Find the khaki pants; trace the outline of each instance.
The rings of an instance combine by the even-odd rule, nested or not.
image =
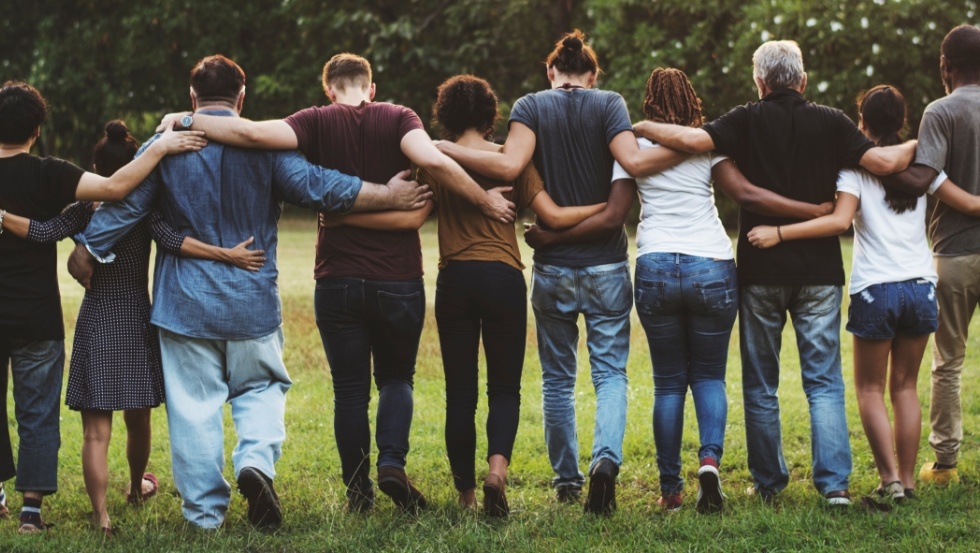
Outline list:
[[[980,253],[958,256],[936,256],[935,261],[938,276],[937,297],[939,309],[939,328],[935,334],[932,375],[932,391],[930,413],[931,430],[929,441],[936,454],[936,461],[942,464],[955,464],[963,435],[960,398],[961,376],[967,344],[969,325],[980,298]]]

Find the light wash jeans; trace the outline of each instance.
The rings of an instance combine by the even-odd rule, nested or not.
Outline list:
[[[167,410],[174,480],[183,500],[183,514],[188,521],[203,528],[215,529],[223,522],[230,498],[231,487],[223,477],[224,458],[223,407],[226,401],[231,403],[232,415],[238,439],[232,458],[236,476],[245,466],[255,468],[271,478],[275,478],[275,463],[280,456],[285,436],[285,395],[291,384],[282,359],[283,334],[280,328],[270,335],[252,340],[223,340],[191,338],[160,329],[159,334],[167,402]]]
[[[535,264],[533,270],[531,302],[535,315],[539,354],[543,378],[543,403],[545,434],[551,465],[556,474],[554,486],[581,488],[585,478],[578,468],[578,446],[574,393],[577,369],[578,328],[577,321],[580,314],[585,318],[592,379],[596,394],[595,426],[590,469],[601,459],[609,459],[618,467],[622,462],[622,447],[626,421],[627,383],[626,366],[629,348],[632,295],[628,262],[580,268]]]
[[[788,485],[789,474],[782,451],[778,391],[780,368],[779,361],[782,333],[788,311],[797,337],[803,387],[809,406],[811,430],[812,476],[814,487],[823,495],[848,488],[852,464],[844,402],[844,384],[841,371],[840,340],[842,288],[830,285],[752,285],[742,287],[739,317],[748,465],[757,489],[766,496],[777,493]]]
[[[65,357],[64,340],[35,340],[0,337],[0,359],[3,399],[0,403],[4,410],[2,420],[6,428],[7,422],[6,412],[7,366],[9,360],[13,384],[13,397],[19,438],[16,489],[21,492],[34,491],[49,494],[57,491],[58,451],[60,447],[60,407]],[[10,458],[9,434],[5,428],[3,434],[7,439],[3,452],[5,458],[0,460],[0,476],[7,478],[13,474],[13,464]]]
[[[725,380],[730,337],[738,310],[738,278],[734,260],[719,260],[676,253],[650,253],[637,258],[635,284],[636,308],[649,342],[655,388],[653,426],[661,491],[666,495],[683,491],[684,481],[681,475],[681,449],[686,393],[691,388],[698,423],[700,443],[698,460],[710,457],[720,464],[723,452],[728,408]]]

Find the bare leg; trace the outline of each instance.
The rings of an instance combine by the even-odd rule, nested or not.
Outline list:
[[[143,477],[149,459],[151,443],[151,408],[124,410],[124,419],[127,430],[127,459],[130,471],[130,478],[129,495],[136,501],[142,500],[143,495],[151,490],[152,486],[149,482],[144,482]]]
[[[900,335],[893,341],[891,361],[891,371],[889,390],[893,410],[895,431],[894,444],[898,460],[898,474],[904,488],[911,489],[915,487],[915,467],[921,434],[921,409],[917,391],[917,380],[920,366],[927,343],[929,335],[908,336]]]
[[[496,454],[489,457],[488,461],[489,467],[489,472],[499,477],[502,482],[506,482],[509,462],[503,455]]]
[[[855,386],[861,420],[878,470],[881,483],[885,484],[899,480],[893,448],[892,430],[884,402],[884,393],[887,377],[888,359],[892,344],[892,340],[869,340],[854,336],[854,370]]]
[[[108,473],[107,454],[111,435],[112,421],[112,411],[82,410],[81,414],[83,426],[84,439],[82,451],[82,464],[85,484],[93,509],[94,522],[102,528],[112,527],[106,507],[106,496],[108,484]]]

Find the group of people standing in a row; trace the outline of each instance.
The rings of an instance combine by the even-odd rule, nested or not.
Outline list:
[[[686,389],[692,390],[700,434],[697,509],[708,513],[722,509],[721,467],[727,415],[725,379],[730,332],[739,314],[747,443],[753,493],[768,501],[787,485],[777,395],[781,338],[787,311],[796,330],[803,384],[810,405],[814,485],[830,505],[847,505],[851,463],[839,345],[843,267],[837,235],[854,221],[856,234],[848,328],[855,336],[855,377],[860,411],[881,478],[880,494],[896,501],[911,495],[921,424],[915,381],[928,336],[938,325],[931,440],[938,458],[919,477],[951,480],[962,435],[958,397],[967,326],[980,296],[979,278],[980,199],[958,187],[980,194],[980,28],[960,25],[942,44],[941,70],[949,95],[926,108],[918,142],[901,143],[905,101],[893,86],[874,87],[859,98],[859,127],[838,110],[806,102],[802,53],[793,41],[766,42],[752,57],[760,99],[703,126],[700,101],[683,71],[657,68],[649,78],[643,110],[647,120],[633,127],[621,95],[593,88],[600,71],[596,55],[578,30],[563,37],[545,61],[552,89],[526,95],[514,103],[505,145],[491,143],[498,101],[486,80],[456,76],[441,84],[433,113],[445,140],[433,144],[415,112],[375,99],[370,64],[358,55],[339,54],[324,65],[323,87],[332,104],[303,110],[281,121],[241,120],[245,74],[223,55],[204,58],[191,72],[192,113],[171,114],[134,162],[95,163],[101,178],[58,160],[28,155],[44,117],[43,98],[24,83],[8,83],[0,93],[0,209],[0,343],[3,365],[11,360],[20,436],[21,531],[42,531],[41,496],[55,491],[63,335],[52,244],[38,245],[82,231],[68,268],[88,289],[78,318],[67,403],[82,412],[86,437],[82,462],[98,528],[112,533],[106,505],[106,452],[112,410],[127,410],[132,502],[151,496],[158,484],[145,470],[149,440],[148,410],[166,397],[174,477],[188,521],[212,529],[223,522],[231,490],[223,475],[222,405],[229,400],[238,438],[232,461],[253,525],[276,528],[283,516],[272,482],[284,437],[285,394],[291,383],[282,361],[281,313],[276,285],[276,224],[283,201],[319,210],[314,310],[333,379],[335,432],[350,511],[368,511],[374,504],[368,412],[372,374],[378,390],[376,486],[404,510],[423,508],[427,500],[406,475],[414,372],[425,306],[418,227],[437,209],[440,257],[435,306],[446,381],[446,445],[460,506],[476,507],[476,429],[479,343],[482,335],[487,365],[487,474],[482,483],[484,512],[507,516],[506,483],[518,422],[527,319],[526,289],[514,223],[515,210],[529,206],[539,218],[524,234],[535,251],[531,294],[543,381],[544,430],[558,501],[578,502],[586,479],[579,466],[574,396],[579,315],[584,317],[597,408],[585,511],[612,513],[625,433],[630,314],[634,301],[649,342],[655,386],[653,421],[663,508],[675,511],[683,504],[680,445]],[[738,266],[714,205],[712,182],[741,206]],[[638,191],[641,203],[635,288],[630,278],[624,222]],[[149,235],[160,241],[151,313],[145,291]],[[924,191],[941,199],[931,221],[936,269],[926,243]],[[0,436],[0,481],[13,475],[12,454]],[[96,151],[132,140],[116,123]],[[120,200],[94,211],[88,203],[62,208],[73,200]],[[883,402],[888,380],[895,417],[894,433]],[[405,180],[412,165],[418,166],[417,183]]]

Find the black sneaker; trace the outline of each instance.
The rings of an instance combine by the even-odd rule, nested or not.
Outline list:
[[[252,525],[258,528],[273,530],[281,525],[283,516],[280,501],[274,489],[272,480],[260,471],[251,467],[245,467],[239,473],[237,482],[238,488],[248,501],[248,518]]]
[[[704,514],[721,512],[725,496],[722,491],[720,476],[716,463],[713,459],[707,458],[702,463],[697,473],[699,484],[696,505],[697,512]]]
[[[589,477],[590,483],[584,512],[600,515],[609,515],[616,509],[615,490],[615,483],[619,468],[610,460],[605,458],[598,461],[590,473]]]

